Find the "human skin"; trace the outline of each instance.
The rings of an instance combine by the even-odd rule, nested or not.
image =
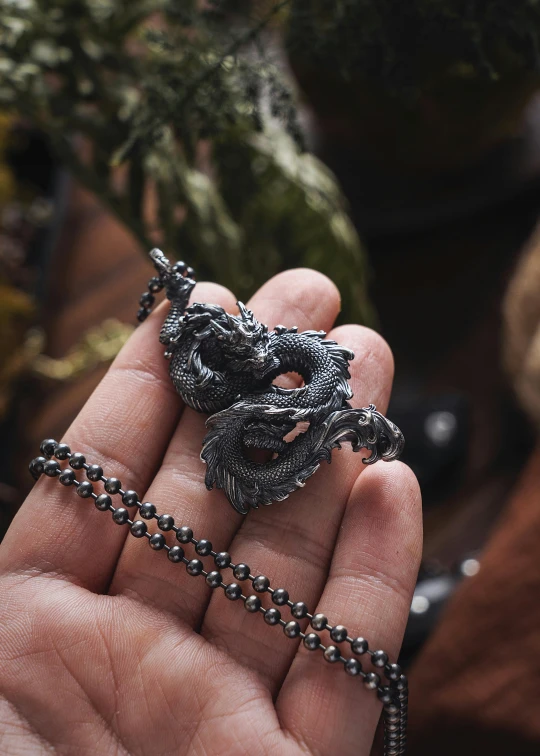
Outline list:
[[[381,707],[376,695],[336,666],[244,610],[241,602],[228,602],[221,591],[211,592],[201,577],[192,577],[117,524],[56,481],[42,477],[19,511],[0,547],[0,753],[5,754],[108,754],[225,756],[229,755],[370,754]],[[394,661],[399,651],[421,555],[421,506],[418,485],[411,471],[398,461],[367,466],[347,446],[287,501],[254,511],[244,518],[233,511],[221,492],[204,489],[204,466],[199,457],[206,418],[183,406],[169,378],[158,335],[167,305],[163,303],[133,335],[62,440],[147,500],[193,529],[196,537],[211,539],[215,550],[229,550],[234,561],[248,563],[253,574],[267,574],[273,587],[287,587],[292,598],[346,626],[350,635],[367,637],[372,649],[383,648]],[[262,322],[330,331],[329,337],[351,348],[357,356],[350,366],[355,407],[374,403],[385,412],[391,388],[393,363],[389,348],[376,333],[354,324],[331,329],[339,310],[339,293],[328,279],[314,271],[298,270],[279,274],[260,289],[248,305]],[[234,294],[214,284],[198,284],[195,300],[216,303],[236,312]]]

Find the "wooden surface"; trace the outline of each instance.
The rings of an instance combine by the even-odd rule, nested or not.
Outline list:
[[[51,265],[47,298],[44,304],[42,324],[47,334],[46,353],[53,357],[62,357],[81,339],[81,335],[90,327],[101,324],[106,318],[116,318],[123,322],[135,325],[139,298],[154,271],[137,243],[126,230],[109,215],[90,194],[73,184],[64,228]],[[21,451],[17,457],[24,461],[32,457],[44,437],[61,437],[107,369],[104,365],[74,380],[60,383],[45,380],[26,401],[21,413],[19,443]],[[30,484],[24,463],[18,474],[21,491],[27,490]]]
[[[411,756],[445,756],[487,754],[491,756],[537,756],[540,752],[540,718],[538,714],[538,692],[540,684],[540,562],[538,558],[540,538],[540,449],[530,460],[503,519],[484,552],[480,572],[464,584],[448,608],[439,627],[418,658],[411,672],[411,699],[410,726]]]
[[[463,460],[457,481],[440,483],[425,493],[425,556],[440,560],[446,568],[469,552],[481,549],[505,504],[531,449],[532,432],[514,397],[511,383],[502,365],[502,306],[504,295],[524,245],[536,225],[540,204],[540,190],[535,188],[513,202],[468,219],[400,237],[367,239],[373,273],[372,296],[380,318],[382,331],[394,352],[396,363],[395,393],[404,403],[434,399],[447,393],[464,397],[468,403],[469,432],[463,441]]]

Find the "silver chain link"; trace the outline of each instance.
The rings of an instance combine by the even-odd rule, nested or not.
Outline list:
[[[383,704],[384,756],[402,756],[406,751],[406,735],[408,700],[408,682],[399,665],[390,663],[387,654],[381,650],[372,651],[366,639],[349,635],[345,627],[339,624],[331,625],[324,614],[311,614],[304,602],[290,600],[288,591],[281,588],[273,589],[267,576],[252,574],[248,565],[240,562],[235,564],[227,552],[215,552],[209,539],[196,539],[190,526],[177,526],[172,516],[158,513],[154,505],[148,502],[142,504],[135,491],[123,489],[119,479],[104,476],[101,466],[88,464],[84,455],[72,452],[66,444],[58,444],[54,439],[47,439],[41,443],[41,455],[30,462],[30,472],[36,480],[43,474],[59,480],[65,487],[74,486],[80,498],[92,498],[97,509],[111,512],[113,521],[120,525],[127,525],[132,536],[147,539],[151,548],[156,551],[164,551],[171,562],[185,564],[187,573],[194,577],[203,576],[210,588],[221,588],[230,601],[241,600],[247,612],[261,614],[268,625],[281,626],[286,637],[293,639],[300,638],[307,650],[320,651],[328,664],[340,663],[347,675],[360,677],[367,689],[375,691]],[[286,621],[278,608],[264,609],[258,594],[268,593],[276,606],[287,606],[293,618]],[[164,533],[173,532],[180,545],[170,546],[162,533],[150,534],[145,520],[156,520],[158,528]],[[203,563],[197,556],[212,558],[217,570],[205,570]],[[238,582],[225,583],[221,570],[230,569]],[[358,657],[366,658],[377,671],[365,671]],[[314,632],[303,632],[298,620],[307,620]],[[184,547],[193,546],[197,557],[187,558]],[[114,507],[111,499],[113,495],[121,496],[123,506]],[[136,508],[141,520],[130,519],[128,508]],[[332,643],[325,645],[321,636],[321,631],[328,631]],[[78,481],[75,470],[85,470],[87,481]],[[250,582],[255,593],[247,594],[240,584]],[[96,494],[93,483],[102,483],[106,492]],[[343,648],[351,649],[352,656],[343,656]],[[68,461],[68,465],[62,469],[59,461]],[[383,685],[381,675],[385,676],[387,684]]]

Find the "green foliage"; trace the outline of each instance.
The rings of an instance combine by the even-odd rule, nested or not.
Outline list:
[[[350,317],[351,313],[363,322],[374,322],[364,290],[364,256],[353,225],[344,208],[342,198],[332,173],[318,160],[308,153],[299,153],[290,137],[278,128],[257,136],[251,142],[223,143],[216,146],[215,160],[222,177],[221,191],[234,219],[243,232],[246,249],[257,249],[259,253],[242,262],[241,281],[246,288],[252,288],[256,281],[265,280],[281,265],[281,251],[286,250],[286,267],[306,266],[319,270],[333,279],[341,292],[343,313]]]
[[[292,54],[318,67],[324,67],[331,61],[334,70],[346,79],[358,75],[378,79],[401,96],[412,97],[442,71],[464,78],[477,76],[496,81],[501,75],[517,70],[540,71],[539,43],[540,33],[540,3],[536,0],[293,0],[290,14],[289,47]]]
[[[60,157],[81,182],[96,193],[148,249],[157,239],[171,255],[183,256],[203,274],[230,286],[243,298],[268,276],[289,265],[311,264],[329,271],[342,287],[350,318],[365,314],[362,256],[358,238],[344,211],[343,200],[332,176],[312,157],[302,152],[302,136],[297,120],[293,96],[264,46],[264,29],[290,2],[276,2],[257,18],[250,17],[240,0],[213,0],[204,6],[192,0],[7,0],[0,0],[0,104],[26,117],[46,132]],[[153,203],[157,209],[152,218],[144,211]]]

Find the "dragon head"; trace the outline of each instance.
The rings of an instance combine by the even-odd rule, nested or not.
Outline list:
[[[240,312],[240,316],[234,316],[224,313],[224,319],[216,319],[211,322],[211,326],[222,346],[223,352],[227,359],[229,368],[235,371],[246,371],[252,373],[259,381],[279,366],[279,360],[273,356],[270,346],[271,341],[267,326],[260,323],[254,316],[240,301],[238,307]]]

